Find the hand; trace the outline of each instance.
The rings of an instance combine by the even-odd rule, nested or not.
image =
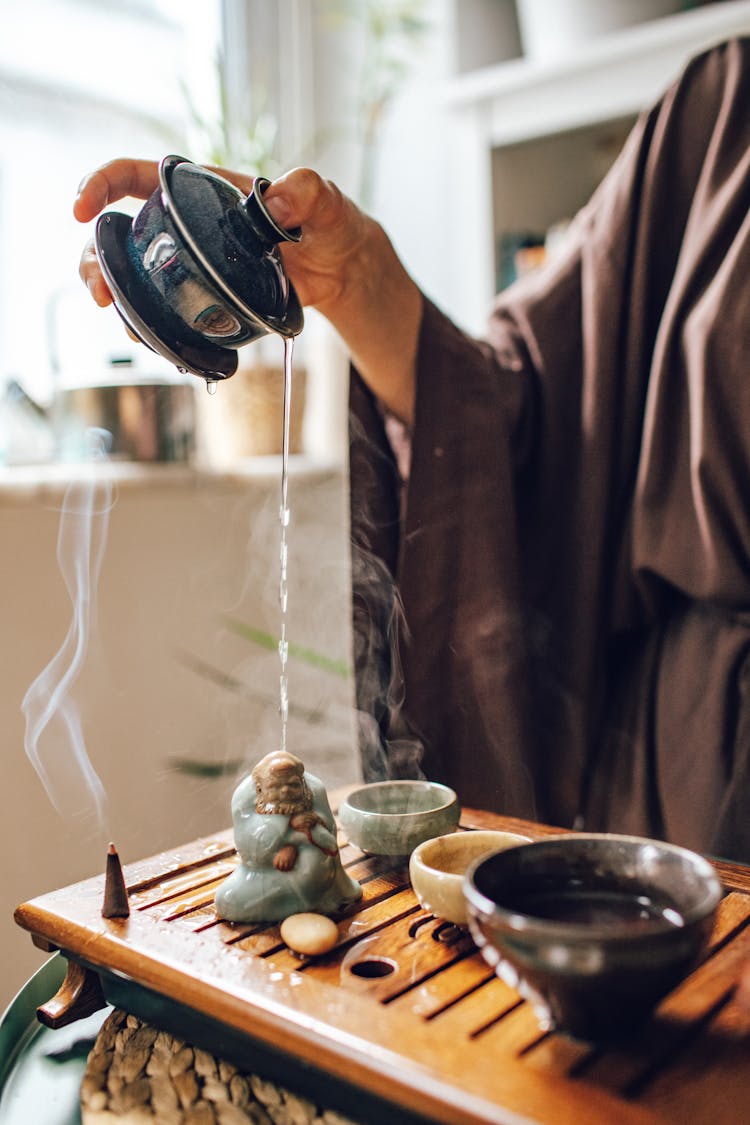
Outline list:
[[[305,236],[300,244],[281,244],[287,270],[303,306],[335,305],[345,283],[348,262],[362,240],[368,225],[376,225],[334,186],[309,169],[297,169],[280,178],[267,189],[264,198],[270,212],[281,227],[303,226]],[[83,180],[74,204],[74,215],[81,223],[90,221],[108,206],[125,197],[147,199],[158,185],[158,164],[150,161],[119,159],[104,165]],[[80,273],[97,303],[103,306],[111,303],[112,298],[99,269],[92,241],[87,244],[81,260]],[[217,172],[237,186],[246,194],[252,189],[253,178],[224,169],[213,168]]]
[[[304,235],[299,243],[281,244],[281,251],[287,271],[303,306],[314,306],[331,319],[348,289],[359,284],[362,279],[358,267],[352,268],[364,251],[369,240],[381,229],[332,183],[324,179],[311,169],[297,168],[274,181],[264,194],[264,202],[277,222],[284,228],[301,227]]]
[[[283,872],[291,871],[294,867],[297,859],[298,851],[295,845],[291,844],[285,844],[275,854],[273,860],[273,865],[276,870]]]
[[[282,227],[301,226],[303,234],[300,243],[283,245],[281,249],[287,271],[303,305],[313,305],[338,329],[364,379],[385,406],[405,422],[412,422],[415,392],[415,367],[422,308],[422,294],[404,268],[381,226],[362,212],[333,185],[309,169],[297,169],[274,181],[265,194],[266,205]]]
[[[408,423],[413,413],[416,350],[422,309],[421,292],[402,266],[381,226],[365,214],[334,185],[309,169],[295,169],[271,183],[264,197],[270,212],[282,227],[302,226],[302,241],[280,246],[285,265],[303,306],[315,306],[339,331],[362,375],[386,407]],[[155,162],[121,159],[108,163],[84,179],[73,207],[75,216],[81,222],[90,222],[103,208],[126,196],[145,200],[158,185],[158,166]],[[92,242],[86,245],[78,271],[98,305],[107,305],[113,300],[97,262]],[[222,169],[213,169],[247,193],[252,189],[253,177]]]
[[[311,810],[305,812],[295,813],[290,820],[290,827],[296,831],[309,834],[316,825],[325,823],[321,817],[315,812]]]

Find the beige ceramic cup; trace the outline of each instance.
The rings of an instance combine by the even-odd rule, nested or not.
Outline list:
[[[451,833],[424,841],[411,854],[409,868],[412,887],[422,907],[437,916],[451,922],[462,925],[468,923],[462,883],[464,874],[474,861],[487,855],[517,845],[531,842],[528,837],[507,832],[488,830],[478,830]]]

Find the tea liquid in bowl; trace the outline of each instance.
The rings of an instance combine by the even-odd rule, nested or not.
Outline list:
[[[515,895],[510,891],[503,900],[506,909],[546,921],[597,927],[611,927],[620,929],[624,926],[631,932],[651,929],[654,922],[661,920],[675,926],[684,926],[684,919],[675,902],[663,895],[636,894],[616,884],[594,888],[583,888],[577,879],[569,883],[542,890],[520,887]]]

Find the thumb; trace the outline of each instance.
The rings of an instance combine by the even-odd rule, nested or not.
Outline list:
[[[324,226],[340,218],[342,210],[346,208],[346,202],[340,190],[313,170],[308,168],[297,168],[274,180],[264,193],[264,202],[275,221],[285,227],[306,225]]]

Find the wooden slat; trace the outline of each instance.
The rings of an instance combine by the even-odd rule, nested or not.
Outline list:
[[[694,1125],[711,1125],[724,1120],[750,1120],[750,1065],[748,1061],[748,1044],[750,1040],[750,1004],[738,1002],[733,992],[701,1035],[670,1065],[666,1067],[640,1092],[638,1101],[675,1120],[680,1118]]]
[[[128,891],[132,895],[136,895],[191,870],[216,861],[234,856],[235,852],[231,829],[221,833],[198,839],[178,849],[163,852],[151,858],[134,863],[127,863],[127,856],[119,856],[126,865]]]
[[[415,913],[419,908],[411,889],[393,893],[384,899],[378,897],[372,905],[365,904],[360,906],[356,913],[342,919],[339,923],[340,945],[355,939],[360,939],[390,923],[394,919],[410,913]],[[266,957],[273,951],[284,948],[278,925],[256,931],[236,942],[234,947],[253,954]]]
[[[341,957],[342,946],[332,953],[318,959],[300,958],[285,948],[272,956],[271,962],[276,968],[305,971],[315,980],[357,990],[365,989],[372,999],[387,1002],[416,986],[473,949],[473,944],[467,932],[451,926],[454,941],[446,942],[433,937],[445,924],[433,920],[417,929],[414,922],[420,918],[412,913],[363,939],[358,938]],[[368,971],[376,973],[386,969],[385,975],[368,975]]]
[[[590,1044],[556,1032],[550,1032],[539,1037],[529,1048],[524,1057],[525,1064],[540,1072],[565,1076],[573,1074],[591,1055],[594,1049]]]
[[[443,1012],[431,1022],[438,1028],[441,1036],[448,1040],[468,1040],[479,1036],[485,1028],[503,1017],[522,1002],[517,993],[497,977],[493,977]]]
[[[227,876],[223,874],[204,883],[203,880],[193,888],[171,896],[165,901],[161,901],[158,905],[149,908],[151,916],[160,921],[168,922],[183,919],[190,915],[189,923],[192,929],[195,924],[194,914],[201,910],[212,910],[216,892]]]
[[[131,908],[144,910],[153,908],[178,898],[181,894],[194,891],[198,887],[227,877],[236,865],[236,855],[219,861],[209,861],[193,867],[186,871],[182,869],[173,876],[139,892],[129,892]]]
[[[497,1056],[504,1055],[519,1057],[541,1038],[543,1034],[539,1021],[531,1005],[524,1002],[481,1033],[481,1046],[484,1051],[494,1052]]]
[[[235,943],[247,933],[252,933],[263,927],[224,923],[217,915],[213,904],[216,890],[222,881],[223,877],[209,884],[199,884],[192,895],[187,889],[182,897],[178,896],[169,900],[167,909],[160,915],[163,920],[186,926],[197,933],[215,926],[219,927],[227,943]],[[361,904],[371,903],[409,885],[402,868],[395,868],[373,862],[359,853],[358,857],[351,860],[347,869],[352,877],[361,881],[363,892]]]
[[[420,982],[418,987],[393,999],[390,1004],[396,1009],[404,1007],[426,1020],[431,1020],[444,1013],[460,1000],[465,998],[482,985],[494,979],[494,973],[478,955],[474,954],[469,956],[462,956],[458,960],[442,969],[439,975]]]

